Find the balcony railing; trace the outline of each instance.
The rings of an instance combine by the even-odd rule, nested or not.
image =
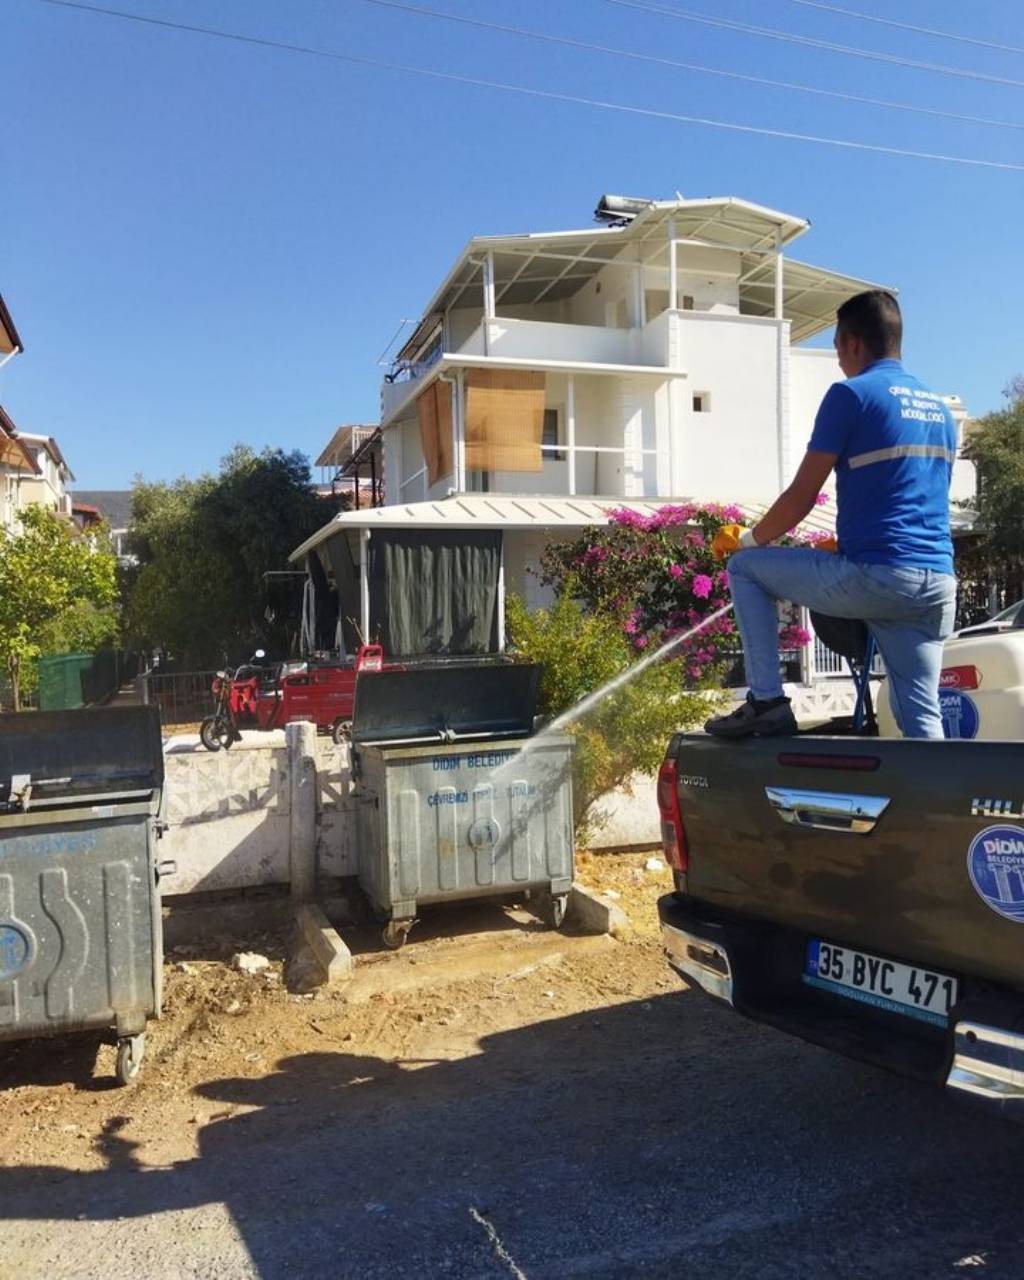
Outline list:
[[[670,329],[673,313],[663,312],[641,328],[622,328],[511,318],[500,316],[481,322],[460,345],[448,354],[538,363],[541,368],[546,364],[670,367]],[[442,355],[438,346],[426,361],[415,362],[397,361],[386,377],[381,392],[381,412],[384,419],[390,419],[415,397],[422,379]]]

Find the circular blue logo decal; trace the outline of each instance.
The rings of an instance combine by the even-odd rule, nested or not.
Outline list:
[[[21,930],[11,925],[0,924],[0,981],[10,979],[24,968],[28,960],[30,952],[29,940]]]
[[[996,825],[981,831],[973,840],[968,853],[968,870],[974,888],[991,909],[1013,921],[1024,923],[1024,827]]]
[[[974,739],[978,733],[980,718],[976,703],[966,694],[957,689],[940,690],[939,699],[944,736],[948,739]]]

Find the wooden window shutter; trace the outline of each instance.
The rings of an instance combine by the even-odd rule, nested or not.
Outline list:
[[[422,449],[426,466],[429,486],[433,486],[437,481],[453,472],[454,455],[452,436],[452,401],[450,384],[436,378],[418,397],[416,402]]]
[[[541,447],[544,416],[545,374],[530,371],[472,369],[466,375],[466,467],[471,470],[537,472],[543,468]]]

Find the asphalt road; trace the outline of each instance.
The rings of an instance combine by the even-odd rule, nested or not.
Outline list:
[[[940,1092],[843,1060],[741,1020],[694,992],[673,993],[492,1036],[478,1056],[451,1063],[393,1064],[337,1052],[285,1058],[280,1071],[261,1080],[222,1080],[204,1090],[212,1101],[255,1103],[262,1109],[207,1126],[199,1158],[161,1170],[139,1171],[129,1144],[109,1135],[106,1172],[77,1173],[55,1168],[0,1168],[0,1275],[16,1276],[320,1277],[630,1277],[859,1277],[1024,1276],[1024,1222],[1020,1211],[1024,1130],[957,1107]]]

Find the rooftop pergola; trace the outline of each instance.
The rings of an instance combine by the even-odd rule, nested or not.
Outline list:
[[[804,219],[732,197],[650,202],[635,218],[621,226],[595,226],[580,230],[472,238],[431,300],[422,318],[397,355],[399,360],[415,357],[448,310],[468,303],[468,299],[482,294],[485,314],[493,315],[497,307],[552,302],[573,296],[608,264],[635,271],[646,267],[667,269],[669,281],[669,308],[676,309],[679,250],[689,247],[740,252],[739,298],[741,314],[789,319],[793,343],[803,341],[832,326],[838,305],[863,289],[888,287],[787,258],[784,250],[811,225]]]

